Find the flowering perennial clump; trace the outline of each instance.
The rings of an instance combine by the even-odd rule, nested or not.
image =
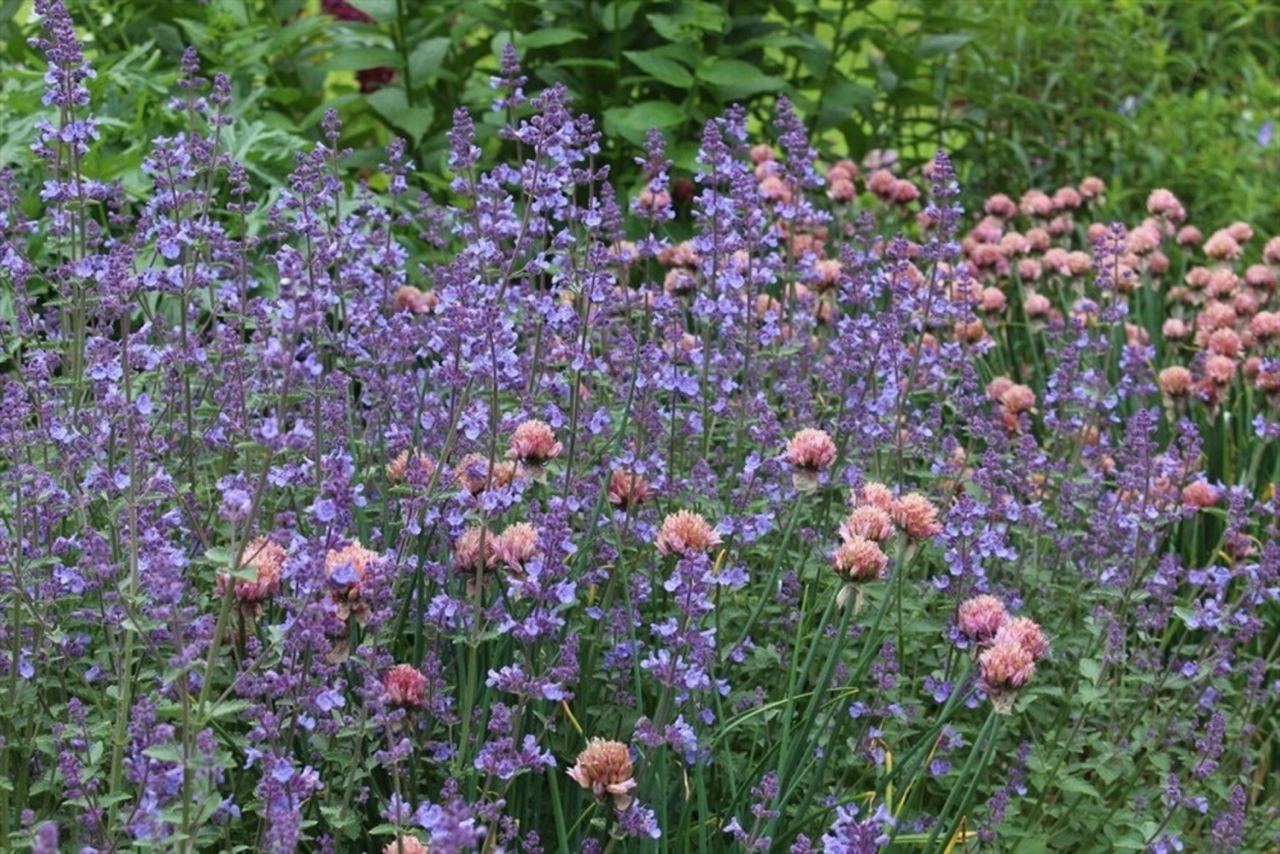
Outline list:
[[[47,92],[29,161],[0,172],[0,685],[0,837],[14,850],[751,851],[999,850],[1270,850],[1278,846],[1271,724],[1277,700],[1280,479],[1280,240],[1240,223],[1195,222],[1193,205],[1157,189],[1137,211],[1111,207],[1096,176],[1053,190],[1009,187],[965,212],[949,156],[887,151],[824,161],[787,98],[759,135],[740,106],[706,122],[697,151],[669,155],[660,132],[647,134],[638,186],[616,186],[606,160],[619,149],[557,84],[531,95],[514,44],[497,60],[492,142],[478,143],[473,113],[456,110],[444,163],[414,163],[405,142],[389,139],[379,167],[350,180],[337,113],[327,113],[288,176],[261,176],[239,163],[238,88],[184,53],[170,135],[153,139],[136,171],[122,152],[101,151],[91,103],[112,83],[95,79],[63,2],[36,0]],[[361,85],[396,86],[390,66]]]

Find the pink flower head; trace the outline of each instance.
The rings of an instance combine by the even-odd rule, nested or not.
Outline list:
[[[1083,201],[1083,197],[1076,188],[1068,186],[1063,186],[1056,190],[1052,197],[1053,205],[1056,210],[1073,210],[1080,207]]]
[[[1160,217],[1172,223],[1177,223],[1185,219],[1186,213],[1185,209],[1173,193],[1166,189],[1157,189],[1152,191],[1147,200],[1147,210],[1154,216]]]
[[[919,198],[920,192],[918,188],[914,183],[907,179],[896,179],[893,184],[890,195],[893,201],[898,204],[903,205],[907,204]]]
[[[1216,354],[1229,357],[1234,359],[1240,354],[1242,346],[1240,336],[1232,328],[1224,328],[1213,331],[1208,337],[1208,349]]]
[[[608,489],[608,500],[613,504],[623,508],[639,506],[649,499],[651,493],[649,485],[646,479],[633,471],[625,469],[614,469],[611,474]]]
[[[1052,307],[1050,300],[1042,294],[1036,293],[1028,293],[1024,298],[1024,309],[1029,317],[1036,318],[1046,317],[1049,313]]]
[[[509,568],[518,572],[523,570],[525,563],[540,553],[538,529],[526,522],[520,522],[507,527],[497,539],[495,549],[499,559]]]
[[[968,599],[961,603],[957,612],[956,624],[959,631],[972,642],[983,645],[993,639],[1000,628],[1009,618],[1002,602],[994,596],[983,594]]]
[[[840,537],[846,541],[859,537],[876,542],[882,542],[893,536],[894,530],[893,521],[889,513],[874,504],[863,504],[853,509],[849,516],[843,522],[840,529]]]
[[[1250,330],[1255,338],[1262,342],[1273,338],[1280,337],[1280,313],[1268,311],[1260,311],[1250,320]]]
[[[1204,244],[1203,248],[1207,257],[1216,260],[1226,260],[1233,261],[1239,258],[1241,251],[1238,241],[1230,232],[1224,229],[1215,232]]]
[[[420,708],[424,705],[424,696],[428,681],[426,676],[416,668],[408,664],[398,664],[389,670],[383,677],[384,694],[388,703],[394,706]]]
[[[1236,370],[1236,364],[1234,360],[1226,356],[1215,354],[1206,359],[1204,367],[1205,377],[1215,385],[1222,386],[1229,384],[1234,377]]]
[[[1189,394],[1193,384],[1193,378],[1191,372],[1186,367],[1174,365],[1161,370],[1157,379],[1158,384],[1164,394],[1170,397],[1181,397]]]
[[[659,552],[665,555],[672,554],[683,555],[698,552],[705,552],[720,544],[721,540],[719,533],[710,525],[702,515],[692,511],[680,510],[665,517],[661,525],[655,544]]]
[[[1010,714],[1019,689],[1028,683],[1035,673],[1035,659],[1017,640],[1005,639],[982,652],[979,656],[979,684],[991,699],[994,710],[1002,714]]]
[[[828,198],[839,204],[846,204],[852,201],[856,195],[856,189],[852,179],[843,177],[833,178],[827,191]]]
[[[988,198],[984,204],[984,211],[989,215],[1005,220],[1014,218],[1018,212],[1017,206],[1007,194],[998,193]]]
[[[628,746],[622,742],[592,738],[585,749],[578,756],[575,764],[568,772],[569,776],[583,788],[591,791],[599,802],[612,797],[614,807],[619,810],[625,810],[634,798],[631,793],[635,786],[633,762]]]
[[[1091,201],[1099,198],[1105,193],[1106,189],[1105,183],[1099,178],[1094,176],[1090,176],[1083,179],[1078,188],[1081,195],[1086,201]]]
[[[362,621],[368,611],[360,600],[362,586],[368,573],[379,559],[377,553],[365,548],[356,540],[339,549],[332,549],[326,554],[325,571],[330,590],[330,597],[337,607],[338,615],[344,619],[352,612]]]
[[[1234,239],[1240,243],[1245,243],[1252,239],[1254,232],[1250,225],[1242,221],[1237,221],[1229,225],[1226,230]]]
[[[1199,480],[1185,486],[1182,492],[1182,502],[1185,507],[1193,509],[1201,509],[1215,505],[1219,499],[1218,490],[1206,481]]]
[[[1193,225],[1186,225],[1178,230],[1175,240],[1178,244],[1184,246],[1194,246],[1199,244],[1203,238],[1201,231]]]
[[[1277,274],[1266,265],[1256,264],[1250,266],[1245,273],[1245,282],[1251,287],[1267,291],[1275,290],[1277,283]]]
[[[287,554],[281,546],[266,538],[257,538],[246,546],[243,553],[243,569],[254,571],[254,579],[238,578],[234,580],[233,595],[244,606],[258,606],[278,592],[284,564]],[[228,573],[219,573],[215,589],[219,595],[223,594],[232,578]]]
[[[412,475],[413,480],[424,485],[429,482],[435,471],[435,464],[431,459],[421,452],[411,452],[407,448],[386,465],[386,474],[389,481],[394,484],[399,484],[405,481],[408,476]]]
[[[430,854],[429,846],[414,836],[408,835],[403,835],[387,844],[382,850],[382,854]]]
[[[482,562],[487,567],[494,567],[499,559],[496,543],[498,536],[484,527],[476,525],[467,528],[455,541],[453,550],[455,566],[460,570],[471,572],[479,568]]]
[[[836,457],[836,446],[829,434],[825,430],[806,428],[797,432],[790,440],[784,458],[791,464],[800,468],[816,471],[829,467]]]
[[[416,314],[425,314],[433,312],[439,304],[439,299],[432,290],[424,291],[410,285],[404,285],[397,289],[393,296],[393,308],[397,311],[409,311]]]
[[[1269,239],[1265,245],[1263,251],[1263,261],[1267,264],[1273,266],[1280,266],[1280,235]]]
[[[1183,321],[1177,318],[1169,318],[1162,324],[1162,334],[1166,339],[1177,340],[1185,337],[1189,331]]]
[[[1052,199],[1042,191],[1037,189],[1031,189],[1023,194],[1019,203],[1019,209],[1025,216],[1045,219],[1051,216],[1054,210]]]
[[[775,156],[773,148],[768,143],[760,143],[751,147],[750,152],[750,158],[753,164],[757,165],[774,160]]]
[[[831,555],[832,565],[836,572],[850,582],[859,583],[884,578],[888,558],[878,544],[861,536],[854,535],[843,542]]]
[[[454,468],[454,479],[458,486],[474,495],[484,492],[490,484],[490,469],[488,457],[479,453],[471,453],[462,458]],[[495,462],[492,471],[492,488],[502,488],[510,484],[515,479],[515,464],[510,462]]]
[[[850,497],[850,503],[854,506],[869,504],[877,507],[891,514],[894,505],[895,497],[890,489],[882,483],[874,482],[867,482],[860,488],[852,491]]]
[[[895,500],[890,513],[896,525],[912,539],[921,540],[930,538],[941,532],[942,527],[937,518],[937,509],[931,501],[920,493],[912,492]]]
[[[1035,394],[1027,385],[1013,384],[1002,392],[999,399],[1002,406],[1010,413],[1017,414],[1029,411],[1035,406],[1036,398]]]
[[[563,446],[556,439],[551,427],[546,422],[536,419],[530,419],[524,421],[517,426],[510,440],[508,456],[530,466],[540,466],[560,455]]]
[[[881,168],[873,171],[867,178],[867,187],[870,192],[883,199],[887,200],[893,197],[895,186],[897,179],[888,169]]]
[[[999,645],[1006,641],[1013,641],[1022,646],[1036,662],[1043,660],[1048,653],[1048,643],[1039,624],[1027,617],[1013,617],[1004,622],[997,631],[994,637],[993,645]]]
[[[791,187],[781,178],[776,175],[768,175],[759,182],[759,192],[764,198],[777,203],[788,203],[792,197]]]

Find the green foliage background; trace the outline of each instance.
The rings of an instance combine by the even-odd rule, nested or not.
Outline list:
[[[265,183],[278,180],[292,151],[316,137],[325,107],[341,110],[352,170],[367,171],[390,134],[406,136],[424,176],[438,175],[453,108],[461,103],[484,115],[501,45],[515,42],[534,92],[556,81],[570,87],[580,108],[601,119],[607,134],[605,153],[625,189],[637,181],[632,158],[650,125],[667,133],[677,169],[691,170],[702,123],[733,101],[746,103],[756,123],[768,122],[775,95],[785,92],[796,102],[826,155],[859,157],[874,148],[895,148],[908,163],[923,161],[940,144],[952,150],[971,202],[990,192],[1053,187],[1095,173],[1109,182],[1113,202],[1129,207],[1155,186],[1168,186],[1211,227],[1240,217],[1273,234],[1280,225],[1273,191],[1256,177],[1280,166],[1280,139],[1266,140],[1266,129],[1280,114],[1280,6],[1268,0],[1073,0],[1069,4],[1044,0],[755,0],[672,2],[565,0],[353,0],[373,23],[338,21],[314,0],[68,0],[100,75],[93,85],[110,156],[88,165],[100,177],[133,176],[149,140],[161,131],[159,103],[169,92],[183,45],[195,45],[207,70],[231,74],[240,121],[231,145]],[[37,29],[30,0],[0,1],[0,42],[6,72],[0,85],[0,164],[23,160],[37,114],[42,65],[25,41]],[[395,69],[391,85],[361,93],[355,74],[370,66]],[[479,129],[491,141],[499,118],[490,114]]]

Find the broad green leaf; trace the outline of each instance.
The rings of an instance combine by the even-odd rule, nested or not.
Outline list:
[[[666,129],[681,124],[687,117],[684,111],[676,104],[666,101],[650,100],[627,107],[619,107],[606,110],[604,114],[606,132],[620,134],[637,144],[641,143],[650,128]]]
[[[425,103],[420,106],[409,106],[403,89],[396,87],[387,87],[370,94],[366,99],[372,108],[389,123],[407,134],[415,144],[429,130],[434,115],[433,110],[429,103]]]
[[[415,85],[435,76],[442,66],[445,57],[451,45],[451,40],[446,37],[434,37],[426,40],[416,45],[409,56],[408,64],[411,77]]]
[[[339,49],[321,65],[328,71],[355,71],[378,67],[388,67],[399,68],[401,63],[399,54],[390,48],[382,47],[359,47],[361,48]]]
[[[778,78],[765,74],[756,66],[740,60],[721,58],[717,58],[699,68],[697,72],[698,77],[706,82],[730,91],[735,95],[740,96],[779,90],[784,83]]]
[[[635,65],[643,71],[659,81],[668,85],[680,88],[687,88],[695,82],[692,74],[678,62],[656,51],[624,51],[624,55]]]

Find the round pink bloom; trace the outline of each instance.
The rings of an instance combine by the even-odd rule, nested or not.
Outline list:
[[[913,492],[896,499],[890,512],[895,524],[912,539],[919,540],[931,538],[941,532],[942,526],[937,517],[937,509],[931,501],[920,493]]]
[[[1268,264],[1274,266],[1280,266],[1280,235],[1269,239],[1265,245],[1263,251],[1263,261]]]
[[[416,314],[427,314],[435,310],[439,303],[438,297],[430,290],[424,292],[418,288],[411,285],[404,285],[397,289],[393,296],[393,308],[397,311],[409,311]]]
[[[1166,189],[1155,189],[1149,196],[1147,202],[1147,210],[1154,216],[1161,217],[1171,222],[1177,223],[1185,219],[1186,212],[1183,206],[1173,193]]]
[[[1039,624],[1027,617],[1015,617],[1009,619],[999,628],[994,637],[994,646],[1006,641],[1013,641],[1021,645],[1032,657],[1037,662],[1044,659],[1048,652],[1049,647]]]
[[[1003,407],[1011,413],[1018,414],[1029,411],[1035,406],[1036,398],[1035,394],[1028,386],[1020,384],[1012,384],[1001,393],[999,400]]]
[[[382,854],[430,854],[429,846],[414,836],[404,835],[388,843],[382,850]]]
[[[841,274],[841,265],[838,259],[820,259],[814,263],[814,272],[816,280],[816,286],[819,291],[824,292],[835,286],[839,283]]]
[[[894,532],[893,520],[890,514],[881,508],[871,504],[863,504],[853,509],[849,516],[843,522],[840,529],[840,537],[846,541],[859,537],[876,542],[882,542],[890,538]]]
[[[1105,183],[1099,178],[1094,176],[1090,176],[1083,179],[1078,188],[1081,195],[1085,200],[1091,201],[1100,197],[1105,193],[1106,189]]]
[[[1003,292],[999,288],[993,287],[988,287],[983,289],[979,306],[979,310],[985,313],[992,314],[1002,313],[1006,307],[1006,298]]]
[[[897,180],[893,173],[886,169],[876,169],[867,177],[867,184],[868,190],[877,196],[887,199],[892,197],[894,192],[894,186]]]
[[[1239,277],[1230,268],[1219,268],[1210,271],[1207,291],[1213,297],[1221,299],[1229,297],[1235,293],[1239,286]]]
[[[1086,230],[1086,235],[1090,243],[1094,243],[1108,236],[1109,229],[1105,223],[1099,222],[1094,222],[1089,225]]]
[[[832,567],[848,581],[859,583],[883,578],[888,559],[879,545],[871,540],[856,535],[843,542],[831,555]]]
[[[792,197],[791,189],[788,184],[776,175],[769,175],[759,182],[759,191],[762,196],[771,201],[782,203],[789,202]]]
[[[1043,252],[1051,246],[1052,237],[1045,228],[1034,227],[1027,230],[1024,235],[1028,242],[1032,251]]]
[[[1237,242],[1244,243],[1252,239],[1254,232],[1250,225],[1242,221],[1236,221],[1227,227],[1227,231]]]
[[[1268,311],[1260,311],[1250,320],[1250,330],[1256,339],[1263,341],[1280,336],[1280,313]]]
[[[655,545],[659,552],[665,555],[672,554],[687,554],[697,552],[705,552],[721,543],[720,535],[706,520],[702,515],[692,511],[680,510],[665,517],[656,538]]]
[[[1198,509],[1213,506],[1219,499],[1218,490],[1206,481],[1200,480],[1187,485],[1182,491],[1182,502],[1185,507]]]
[[[637,506],[645,502],[650,496],[650,488],[646,479],[635,472],[625,469],[614,469],[611,474],[608,489],[608,500],[613,504],[624,508]]]
[[[758,165],[765,162],[774,160],[775,156],[773,148],[768,143],[760,143],[751,147],[750,152],[750,157],[753,164]]]
[[[968,599],[961,603],[957,612],[956,624],[959,631],[973,643],[984,644],[993,639],[1000,628],[1007,620],[1008,616],[1003,603],[994,596],[983,594]]]
[[[998,402],[1007,390],[1013,386],[1012,380],[1007,377],[999,376],[990,381],[986,388],[986,394],[989,400]]]
[[[389,481],[394,484],[403,483],[408,475],[413,475],[421,485],[429,482],[435,471],[435,464],[431,459],[421,452],[411,452],[407,448],[386,465],[386,474]]]
[[[1214,353],[1235,359],[1240,353],[1242,344],[1240,337],[1232,328],[1223,328],[1214,331],[1209,335],[1208,344],[1209,349]]]
[[[1043,264],[1049,269],[1062,275],[1070,275],[1069,257],[1067,251],[1059,247],[1051,247],[1043,256]]]
[[[1052,201],[1055,209],[1060,210],[1073,210],[1077,208],[1082,204],[1083,198],[1076,188],[1068,186],[1063,186],[1056,190],[1052,197]]]
[[[1016,232],[1008,232],[1000,237],[998,244],[1002,253],[1007,257],[1026,254],[1031,249],[1030,244],[1026,237],[1020,233]]]
[[[843,177],[839,177],[832,180],[827,191],[828,198],[837,203],[842,204],[846,204],[852,201],[856,195],[855,185],[851,179]]]
[[[856,506],[862,504],[868,504],[878,507],[888,513],[892,513],[895,497],[888,487],[881,483],[875,482],[868,482],[863,485],[860,490],[853,490],[850,503]]]
[[[851,181],[860,175],[859,167],[853,161],[846,158],[839,160],[831,166],[828,172],[828,178],[833,181],[841,178],[846,179]]]
[[[1052,304],[1048,298],[1042,294],[1036,293],[1028,293],[1024,298],[1024,309],[1029,317],[1040,318],[1047,316],[1052,308]]]
[[[1183,321],[1177,318],[1169,318],[1162,324],[1162,334],[1166,339],[1177,340],[1185,337],[1189,331]]]
[[[379,559],[378,554],[364,547],[356,540],[341,548],[329,550],[325,560],[325,571],[329,584],[330,597],[336,606],[336,611],[341,618],[346,619],[349,614],[354,614],[362,622],[367,613],[367,607],[361,600],[362,587],[367,575]]]
[[[384,675],[383,684],[385,697],[389,704],[399,707],[421,708],[424,704],[424,697],[428,682],[427,677],[412,665],[400,664],[392,668]]]
[[[1236,362],[1229,357],[1215,354],[1206,359],[1204,369],[1205,377],[1215,384],[1221,386],[1225,386],[1233,379],[1236,371]]]
[[[520,522],[507,527],[497,539],[494,547],[499,560],[512,570],[522,571],[525,563],[540,553],[538,529],[526,522]]]
[[[1192,225],[1187,225],[1178,230],[1175,240],[1178,244],[1184,246],[1192,246],[1197,245],[1202,241],[1203,237],[1201,231],[1196,227]]]
[[[1158,384],[1163,393],[1171,397],[1181,397],[1189,393],[1193,384],[1193,378],[1191,372],[1186,367],[1174,365],[1161,370],[1158,376]]]
[[[1228,230],[1218,230],[1204,244],[1205,255],[1214,260],[1237,260],[1241,253],[1241,248],[1236,238]]]
[[[1002,193],[997,193],[987,199],[984,205],[984,209],[987,214],[1002,219],[1011,219],[1016,216],[1018,212],[1017,207],[1010,197]]]
[[[1019,261],[1018,266],[1018,274],[1022,279],[1032,281],[1037,281],[1043,276],[1043,269],[1039,261],[1033,258],[1024,258]]]
[[[490,469],[488,457],[479,453],[472,453],[463,457],[454,468],[454,480],[458,487],[476,495],[484,491],[490,483]],[[492,469],[492,484],[494,488],[501,488],[509,485],[515,476],[514,463],[497,462]]]
[[[553,430],[546,422],[535,419],[528,419],[517,426],[510,441],[508,456],[528,465],[542,465],[560,455],[563,446],[555,439]]]
[[[233,596],[243,605],[258,605],[275,595],[278,591],[287,554],[281,546],[266,538],[257,538],[245,546],[242,558],[244,570],[252,569],[256,576],[252,579],[238,578],[233,581]],[[220,573],[217,578],[216,591],[220,596],[225,592],[227,584],[233,580],[229,573]]]
[[[1246,270],[1244,278],[1246,283],[1251,287],[1269,291],[1275,289],[1277,282],[1277,274],[1266,265],[1256,264],[1251,266]]]
[[[825,430],[807,428],[799,431],[790,440],[785,455],[787,462],[800,468],[816,471],[829,467],[836,457],[837,450],[834,441]]]
[[[1037,189],[1031,189],[1023,194],[1019,203],[1019,209],[1026,216],[1031,217],[1048,218],[1053,214],[1054,208],[1052,199],[1042,191]]]
[[[979,655],[979,684],[990,697],[994,710],[1002,714],[1010,714],[1018,690],[1028,683],[1035,673],[1035,659],[1018,641],[1008,639],[993,645]]]
[[[907,204],[919,198],[920,192],[916,185],[909,180],[905,179],[897,179],[892,186],[891,196],[893,201],[898,204]]]
[[[671,205],[671,195],[665,190],[660,190],[656,192],[647,187],[638,195],[638,208],[647,213],[659,213],[667,210]]]
[[[485,567],[494,567],[499,559],[496,544],[499,536],[483,527],[477,525],[467,528],[455,541],[453,550],[455,566],[460,570],[473,571],[481,567],[482,559]]]
[[[633,800],[632,791],[636,786],[632,759],[627,745],[621,742],[596,738],[592,738],[585,749],[578,756],[575,764],[568,772],[569,776],[583,788],[589,790],[600,802],[612,797],[614,807],[619,810],[626,810]]]

